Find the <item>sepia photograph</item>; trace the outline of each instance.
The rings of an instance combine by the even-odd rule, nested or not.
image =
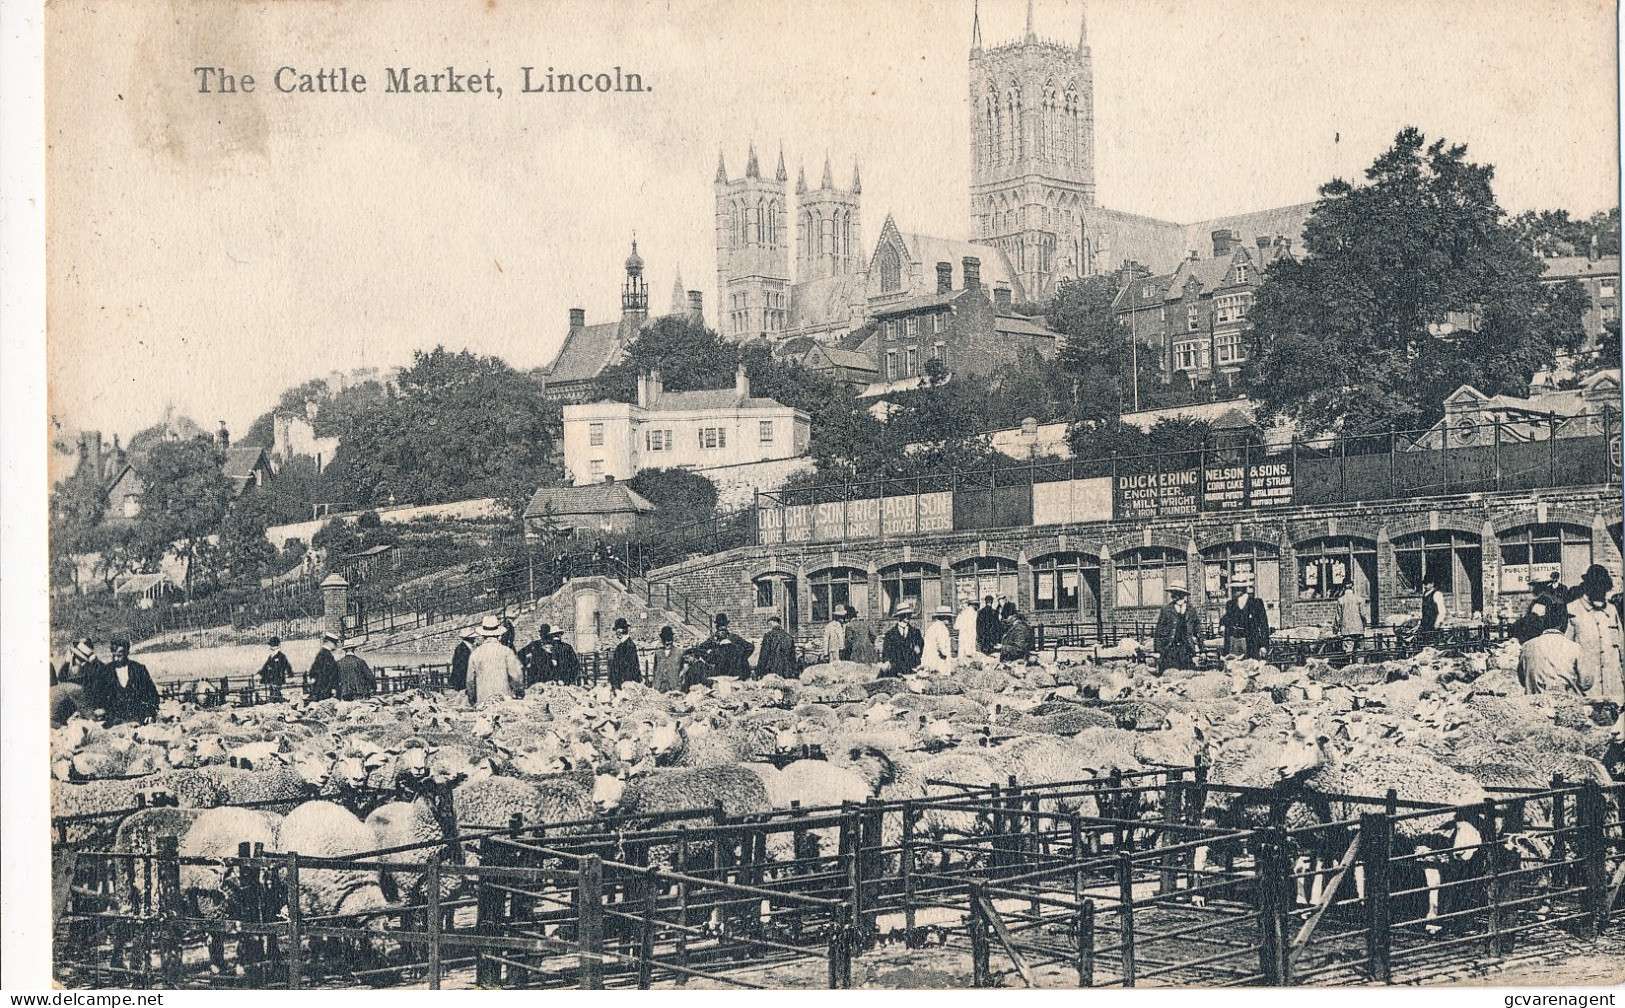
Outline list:
[[[38,988],[135,991],[1347,988],[1604,988],[1625,983],[1625,767],[1618,7],[1602,0],[1179,0],[805,0],[794,4],[708,0],[55,0],[43,6],[44,471],[35,486],[40,527],[7,525],[7,543],[41,542],[42,570],[6,569],[48,593],[48,628],[8,635],[8,684],[6,717],[43,741],[6,749],[6,840],[42,833],[30,927],[50,934]]]

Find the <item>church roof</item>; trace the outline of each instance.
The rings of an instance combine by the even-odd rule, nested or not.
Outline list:
[[[864,291],[864,277],[858,273],[836,276],[826,276],[795,284],[791,289],[790,319],[788,329],[814,328],[832,325],[844,325],[851,319],[853,302],[862,300]]]
[[[587,515],[648,513],[656,510],[653,504],[621,482],[603,482],[577,486],[539,487],[525,508],[524,518],[554,517],[559,518]]]
[[[972,257],[979,259],[981,279],[985,287],[991,289],[1001,283],[1011,287],[1013,300],[1026,301],[1026,293],[1003,251],[995,247],[962,240],[950,239],[898,231],[912,261],[924,267],[922,275],[924,283],[935,285],[934,265],[939,262],[950,262],[956,272],[962,270],[962,259]]]
[[[1235,232],[1240,242],[1256,254],[1256,237],[1263,236],[1272,240],[1278,236],[1292,240],[1301,252],[1304,227],[1318,203],[1311,202],[1267,209],[1191,223],[1185,226],[1186,248],[1212,251],[1212,231],[1227,230]]]
[[[623,340],[622,329],[634,324],[629,320],[623,319],[618,321],[589,325],[573,331],[567,336],[549,372],[547,380],[552,383],[595,379],[608,367],[618,362],[625,345],[636,333],[630,333]]]

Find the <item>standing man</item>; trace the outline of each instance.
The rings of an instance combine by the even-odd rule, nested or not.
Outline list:
[[[949,605],[941,605],[935,610],[932,621],[924,635],[921,667],[931,674],[949,674],[953,668],[953,647],[951,625],[954,615]]]
[[[341,648],[342,656],[336,661],[337,677],[336,697],[341,700],[354,700],[373,696],[376,690],[376,683],[370,666],[346,643]]]
[[[341,640],[337,634],[329,631],[323,634],[320,647],[306,675],[306,696],[308,700],[317,701],[336,696],[338,684],[337,660],[332,652]]]
[[[1188,601],[1189,592],[1183,585],[1171,584],[1165,589],[1170,598],[1159,614],[1154,640],[1159,657],[1159,670],[1193,668],[1200,649],[1202,633],[1199,617]]]
[[[98,662],[94,670],[84,681],[84,688],[91,707],[102,711],[104,724],[108,726],[124,723],[140,724],[156,719],[159,700],[157,690],[145,666],[129,658],[130,642],[124,638],[114,638],[110,644],[111,662],[104,665]]]
[[[609,662],[609,680],[611,688],[618,690],[625,682],[642,682],[637,646],[631,635],[629,622],[624,618],[617,618],[612,626],[618,642]]]
[[[552,628],[548,623],[541,623],[538,628],[537,637],[516,653],[524,672],[524,679],[526,687],[542,682],[552,681],[554,672],[552,655],[550,651],[551,633]]]
[[[904,602],[895,611],[895,623],[886,633],[882,642],[880,668],[880,677],[899,678],[914,672],[920,664],[924,650],[924,640],[919,630],[911,624],[915,611],[910,603]]]
[[[504,631],[500,620],[493,615],[484,618],[478,632],[484,641],[472,652],[469,663],[467,691],[470,705],[475,707],[492,704],[519,696],[524,691],[524,672],[515,653],[500,642]]]
[[[1434,634],[1439,628],[1444,612],[1444,604],[1442,592],[1438,588],[1433,577],[1428,575],[1423,582],[1419,634]]]
[[[1568,610],[1557,604],[1546,609],[1545,627],[1541,633],[1522,646],[1517,671],[1519,680],[1528,694],[1549,693],[1567,693],[1579,696],[1589,692],[1594,683],[1584,670],[1582,648],[1565,634],[1570,620]]]
[[[999,595],[997,601],[997,611],[1001,624],[1007,622],[1017,611],[1016,604],[1005,595]]]
[[[750,677],[749,656],[755,647],[731,632],[727,615],[719,612],[714,621],[714,635],[696,648],[695,652],[711,666],[713,676],[728,676],[743,680]]]
[[[1349,582],[1342,586],[1337,599],[1338,607],[1334,615],[1334,632],[1338,636],[1352,639],[1346,642],[1346,649],[1351,651],[1357,650],[1364,635],[1367,624],[1368,603],[1355,584]]]
[[[963,660],[978,652],[977,643],[978,606],[973,597],[965,601],[964,606],[954,623],[954,631],[956,639],[956,655]]]
[[[463,630],[458,644],[452,653],[448,685],[455,690],[461,691],[466,690],[469,660],[478,636],[474,627],[468,627]]]
[[[990,656],[996,654],[1002,635],[1002,623],[992,595],[986,595],[977,617],[976,647],[982,654]]]
[[[1220,624],[1225,640],[1227,654],[1257,659],[1270,640],[1270,626],[1264,603],[1253,593],[1253,578],[1251,574],[1238,574],[1232,580],[1231,586],[1234,593],[1220,619]]]
[[[1586,692],[1591,698],[1612,700],[1617,704],[1625,702],[1625,672],[1622,668],[1620,623],[1617,610],[1609,603],[1608,596],[1613,587],[1613,578],[1603,566],[1594,563],[1587,570],[1580,583],[1578,596],[1568,605],[1569,622],[1568,635],[1580,648],[1582,679],[1589,681]]]
[[[795,678],[799,675],[794,641],[783,627],[781,618],[776,615],[768,617],[768,629],[762,638],[758,652],[756,673],[758,678],[769,675],[776,675],[783,678]]]
[[[876,647],[877,634],[872,623],[859,615],[849,607],[846,628],[846,656],[849,661],[871,665],[881,662],[881,656]]]
[[[565,632],[562,628],[547,629],[548,646],[546,650],[551,662],[552,681],[569,685],[578,685],[580,680],[580,664],[578,655],[573,646],[564,640]]]
[[[683,660],[681,652],[676,646],[674,629],[670,626],[663,626],[659,634],[660,646],[655,652],[652,659],[651,686],[661,692],[683,691],[686,687],[683,677]]]
[[[845,659],[847,653],[846,642],[846,621],[848,610],[843,604],[836,603],[832,608],[830,621],[825,626],[823,634],[823,661],[828,662]]]
[[[292,674],[291,664],[281,650],[279,637],[273,635],[268,641],[270,652],[257,674],[259,682],[269,688],[270,699],[274,702],[279,702],[282,698],[281,689]]]

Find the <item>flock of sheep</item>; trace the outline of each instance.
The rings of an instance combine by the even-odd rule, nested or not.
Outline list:
[[[516,699],[471,710],[459,693],[407,693],[353,701],[296,702],[199,711],[168,700],[152,725],[107,727],[76,720],[52,733],[53,815],[75,817],[61,835],[66,849],[144,852],[162,835],[177,836],[183,856],[234,857],[243,842],[313,857],[335,857],[417,844],[426,852],[459,830],[506,824],[515,813],[528,825],[589,823],[608,812],[649,813],[720,806],[729,815],[960,793],[942,781],[978,786],[1074,781],[1161,765],[1207,765],[1210,783],[1286,789],[1288,826],[1345,818],[1357,809],[1315,795],[1359,794],[1460,806],[1484,801],[1487,787],[1544,787],[1552,778],[1609,783],[1618,769],[1621,722],[1578,696],[1524,695],[1515,678],[1517,643],[1453,659],[1430,652],[1396,663],[1279,668],[1235,659],[1222,670],[1159,673],[1132,656],[1015,666],[972,660],[948,674],[879,680],[870,666],[839,662],[808,668],[800,679],[721,680],[680,693],[541,684]],[[405,869],[393,872],[330,869],[302,875],[301,909],[306,916],[382,914],[422,899],[423,875]],[[181,881],[190,914],[218,917],[237,914],[231,876],[218,867],[188,866]],[[1398,823],[1402,841],[1442,849],[1474,843],[1469,819],[1441,815]],[[1263,825],[1269,810],[1215,790],[1201,814],[1217,824]],[[986,829],[974,812],[928,811],[918,827],[925,835],[948,836]],[[816,746],[825,758],[768,763],[761,757]],[[1078,797],[1066,811],[1096,812],[1089,799]],[[420,865],[430,853],[395,855]]]

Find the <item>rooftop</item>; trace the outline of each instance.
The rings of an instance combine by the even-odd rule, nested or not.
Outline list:
[[[657,509],[652,504],[624,483],[607,481],[579,486],[560,486],[539,488],[525,508],[524,518],[561,518],[590,515],[650,513]]]

